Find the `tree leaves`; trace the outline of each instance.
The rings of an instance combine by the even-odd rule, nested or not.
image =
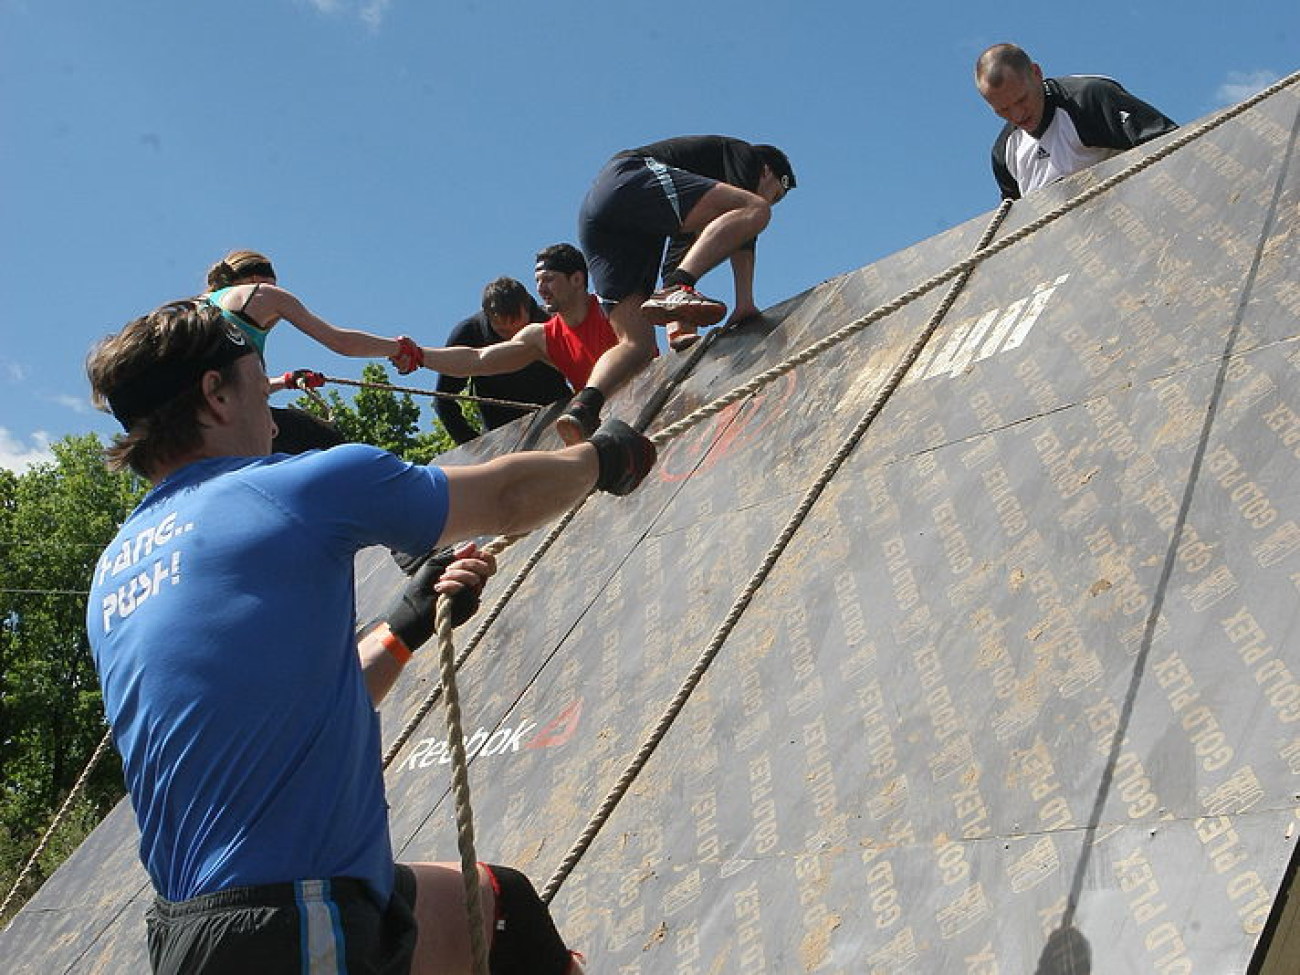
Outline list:
[[[146,486],[134,475],[109,473],[102,460],[102,445],[95,435],[66,438],[52,446],[56,461],[33,466],[24,473],[0,472],[0,661],[0,883],[7,892],[104,733],[102,703],[84,626],[86,592],[96,559],[121,521],[143,494]],[[69,851],[123,794],[120,766],[115,755],[95,769],[74,820],[56,846]],[[52,864],[43,863],[29,883],[33,891]]]
[[[408,393],[397,393],[388,388],[390,381],[384,366],[371,362],[363,366],[362,381],[369,385],[358,390],[351,403],[346,402],[335,389],[324,394],[332,415],[332,421],[346,440],[371,444],[387,450],[413,463],[427,464],[440,454],[456,446],[436,418],[430,429],[420,432],[419,427],[421,408]],[[293,405],[319,416],[324,416],[325,411],[314,398],[302,396]]]

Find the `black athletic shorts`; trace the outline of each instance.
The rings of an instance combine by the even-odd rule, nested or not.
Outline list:
[[[578,218],[580,244],[588,262],[592,289],[603,300],[615,302],[636,293],[648,295],[654,291],[666,240],[680,231],[683,219],[717,181],[640,156],[616,156],[603,167],[583,201]]]
[[[231,889],[176,903],[157,898],[146,913],[150,960],[154,973],[218,975],[306,975],[346,973],[353,975],[408,975],[415,946],[416,926],[413,910],[417,887],[411,868],[397,863],[394,893],[386,910],[379,909],[364,882],[349,877]]]

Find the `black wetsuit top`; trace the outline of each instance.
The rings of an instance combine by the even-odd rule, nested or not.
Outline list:
[[[535,362],[515,372],[473,378],[474,393],[485,397],[546,405],[569,397],[572,392],[561,374],[545,363]],[[447,337],[446,345],[481,348],[504,341],[490,326],[481,310],[458,323]],[[434,402],[436,412],[447,432],[457,444],[465,444],[479,435],[462,413],[462,402],[438,397]],[[500,427],[525,414],[522,410],[488,404],[478,404],[487,430]],[[467,378],[439,375],[436,390],[446,393],[462,393],[468,384]],[[530,311],[530,322],[545,321],[548,316],[535,302]]]

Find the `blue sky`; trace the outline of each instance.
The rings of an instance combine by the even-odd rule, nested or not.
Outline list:
[[[575,239],[576,208],[595,171],[613,151],[672,135],[715,132],[783,146],[801,185],[779,207],[759,246],[756,297],[762,307],[911,245],[997,205],[987,152],[999,125],[969,81],[973,58],[989,44],[1008,39],[1024,45],[1049,74],[1106,73],[1184,124],[1238,100],[1300,66],[1300,8],[1291,0],[1229,5],[1198,0],[1079,4],[878,4],[866,2],[701,2],[691,6],[512,0],[234,0],[212,5],[162,0],[0,0],[0,465],[16,470],[48,456],[48,443],[70,433],[112,434],[115,424],[89,407],[82,364],[92,342],[163,301],[200,292],[205,269],[232,247],[252,247],[273,257],[282,283],[332,323],[435,343],[476,306],[483,282],[505,273],[531,282],[532,254],[546,243]],[[283,324],[268,341],[269,370],[310,367],[338,376],[358,377],[362,362],[337,357]],[[702,289],[729,299],[729,273],[706,277]]]

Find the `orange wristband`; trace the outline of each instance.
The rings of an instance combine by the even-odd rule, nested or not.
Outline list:
[[[406,665],[412,657],[412,653],[402,640],[391,631],[387,624],[383,624],[377,631],[379,640],[384,649],[401,665]]]

